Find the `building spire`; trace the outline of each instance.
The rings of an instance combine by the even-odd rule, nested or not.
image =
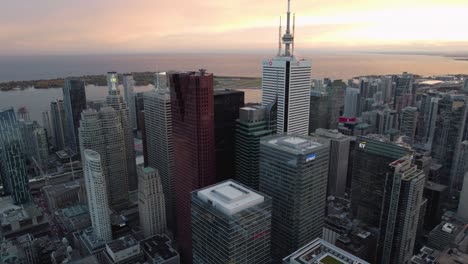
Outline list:
[[[294,38],[292,34],[291,36],[290,25],[291,25],[290,20],[291,16],[290,9],[290,0],[288,0],[288,5],[287,20],[287,24],[286,33],[284,34],[282,39],[284,44],[285,44],[285,56],[292,56],[291,53],[290,48],[291,50],[291,45],[293,44]]]
[[[281,56],[282,47],[281,40],[282,27],[280,26],[282,26],[281,23],[281,15],[280,18],[279,30],[278,41],[278,55],[276,56]]]

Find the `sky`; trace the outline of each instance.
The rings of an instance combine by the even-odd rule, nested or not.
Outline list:
[[[73,1],[55,0],[0,0],[0,55],[143,53],[204,52],[246,52],[263,50],[269,53],[277,49],[279,20],[282,15],[284,31],[287,6],[287,0],[205,0],[201,1],[187,0],[77,0]],[[322,50],[338,51],[413,52],[468,53],[468,0],[291,0],[291,9],[296,15],[295,45],[297,51]]]

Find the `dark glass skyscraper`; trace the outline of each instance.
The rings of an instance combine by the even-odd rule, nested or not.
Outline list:
[[[11,195],[15,204],[22,204],[31,201],[31,197],[28,182],[26,167],[26,156],[24,153],[24,143],[15,117],[10,113],[5,113],[0,120],[0,157],[2,168],[1,172],[4,189],[5,192]]]
[[[215,183],[216,179],[215,168],[214,110],[213,103],[213,74],[207,74],[203,69],[198,72],[175,72],[169,73],[169,78],[174,147],[176,204],[177,232],[176,236],[182,259],[186,263],[192,263],[192,234],[191,230],[190,193],[193,191]]]
[[[236,166],[235,170],[236,176],[236,180],[256,190],[259,188],[259,164],[260,142],[260,138],[266,136],[273,134],[273,130],[268,128],[270,127],[267,118],[266,108],[259,105],[241,108],[239,112],[239,118],[237,122],[235,145],[235,158]]]
[[[78,146],[79,146],[78,131],[79,123],[82,111],[86,109],[86,101],[85,82],[80,79],[67,78],[64,85],[63,92],[63,103],[65,112],[66,128],[65,138],[66,142],[66,146],[75,153],[79,153]]]
[[[239,109],[244,106],[244,92],[240,91],[225,89],[227,90],[214,90],[214,109],[215,131],[216,159],[216,163],[217,181],[219,182],[223,180],[234,178],[235,172],[235,161],[234,157],[236,120],[239,118]]]
[[[293,136],[277,135],[262,138],[260,148],[260,192],[272,197],[273,201],[272,230],[272,256],[274,263],[278,263],[289,254],[308,243],[310,239],[321,236],[324,222],[326,202],[327,184],[329,160],[329,141],[313,137],[303,136]]]

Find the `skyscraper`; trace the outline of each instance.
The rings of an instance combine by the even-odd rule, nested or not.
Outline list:
[[[347,173],[348,167],[348,163],[350,148],[351,137],[341,134],[337,130],[333,130],[317,129],[314,135],[316,136],[330,141],[330,149],[328,177],[327,194],[335,196],[344,197],[346,188]]]
[[[420,212],[421,205],[423,201],[422,197],[425,181],[424,171],[418,169],[412,162],[412,151],[405,145],[400,145],[376,136],[358,137],[355,152],[352,183],[351,204],[353,215],[359,220],[378,229],[378,240],[376,256],[378,263],[406,263],[412,256]]]
[[[266,108],[258,105],[256,106],[250,106],[241,108],[239,112],[239,118],[237,121],[235,144],[235,159],[236,165],[235,170],[236,176],[236,180],[252,189],[259,190],[259,164],[260,142],[260,138],[272,134],[273,132],[269,127],[266,115]]]
[[[106,98],[106,102],[108,106],[112,107],[117,113],[119,117],[123,133],[124,133],[125,147],[125,152],[127,172],[128,178],[129,190],[136,190],[138,187],[137,183],[136,164],[135,154],[134,147],[134,143],[133,130],[130,122],[129,113],[129,109],[126,105],[122,97],[118,88],[118,77],[117,73],[113,72],[109,72],[107,75],[108,85],[108,94]]]
[[[454,158],[454,161],[452,171],[452,188],[455,192],[460,191],[461,191],[464,183],[464,176],[468,171],[468,140],[465,140],[458,145],[457,148]]]
[[[63,89],[63,103],[65,115],[66,129],[65,137],[66,145],[69,149],[75,153],[79,153],[78,146],[78,131],[80,116],[82,111],[86,109],[86,99],[85,82],[80,79],[66,78]]]
[[[141,228],[145,237],[145,238],[166,233],[166,215],[164,194],[158,171],[150,167],[144,167],[140,165],[137,167],[137,171],[139,178],[138,182],[139,186],[138,191],[138,207],[140,223]]]
[[[193,262],[198,263],[217,263],[221,264],[228,263],[270,263],[271,210],[271,198],[233,181],[230,180],[192,192],[191,197],[192,210],[193,248]]]
[[[79,129],[80,145],[80,150],[90,149],[99,153],[102,161],[102,169],[106,178],[110,206],[117,208],[127,203],[128,199],[128,188],[127,169],[126,165],[124,132],[117,111],[109,107],[104,107],[98,112],[92,109],[88,109],[82,112]]]
[[[280,44],[277,56],[271,59],[263,61],[262,80],[262,105],[265,106],[277,100],[277,133],[282,133],[308,135],[309,105],[309,95],[311,87],[311,62],[303,59],[300,60],[294,57],[294,31],[291,35],[290,10],[290,1],[288,1],[287,24],[286,32],[282,39],[284,46],[284,53],[282,53],[282,48]],[[281,25],[280,27],[280,35],[281,33]]]
[[[405,107],[402,111],[401,117],[400,126],[401,135],[404,136],[403,141],[409,144],[413,144],[415,139],[416,128],[417,126],[418,112],[416,107]]]
[[[144,117],[145,121],[144,123],[146,136],[148,159],[148,166],[157,169],[161,179],[165,197],[167,224],[168,228],[174,231],[176,226],[175,217],[176,202],[175,198],[174,151],[174,147],[172,129],[171,97],[166,81],[160,85],[156,85],[156,89],[145,93],[144,98],[145,111]],[[163,74],[159,72],[156,76]]]
[[[406,156],[389,164],[394,171],[387,177],[384,192],[384,201],[381,215],[382,215],[379,228],[380,230],[380,238],[378,244],[378,257],[379,263],[392,263],[396,264],[403,263],[408,263],[413,255],[414,246],[420,213],[421,203],[424,201],[422,196],[425,182],[425,176],[422,170],[417,169],[416,165],[412,164],[412,156]]]
[[[359,107],[360,99],[360,90],[356,88],[347,87],[345,95],[344,107],[344,111],[343,116],[348,118],[352,118],[360,116],[360,111],[359,113],[360,105]]]
[[[274,262],[278,262],[292,252],[308,243],[312,237],[321,237],[325,214],[329,156],[329,144],[326,140],[305,136],[279,135],[265,137],[261,139],[260,154],[260,192],[272,197],[273,201],[272,230],[272,256]]]
[[[387,166],[392,162],[401,158],[412,152],[407,146],[393,143],[383,137],[374,135],[370,135],[366,137],[358,137],[354,154],[353,168],[351,190],[351,206],[353,216],[370,225],[377,227],[379,226],[382,206],[384,197],[385,186],[387,175],[393,174],[394,168]]]
[[[47,138],[50,142],[54,142],[55,140],[54,132],[52,128],[51,118],[50,111],[44,111],[40,114],[42,114],[42,121],[44,129],[46,130]]]
[[[134,92],[134,84],[135,82],[132,74],[125,74],[124,73],[123,78],[124,96],[125,102],[129,109],[129,122],[131,127],[134,131],[137,127],[137,118],[135,101]]]
[[[451,172],[456,152],[458,148],[463,140],[463,133],[466,123],[468,112],[468,97],[457,95],[446,94],[438,102],[438,115],[436,120],[432,148],[432,156],[434,161],[442,165],[441,172],[442,178],[440,184],[448,185],[451,193],[454,191],[455,183],[455,178],[453,178]]]
[[[463,219],[468,220],[468,172],[466,172],[464,176],[463,187],[460,196],[457,212],[458,216],[462,218]]]
[[[26,156],[24,152],[24,143],[16,119],[13,114],[2,112],[0,123],[0,156],[2,168],[2,182],[5,193],[10,194],[12,197],[15,204],[22,204],[30,202],[31,198],[26,167]]]
[[[37,163],[37,164],[43,172],[47,172],[48,162],[49,152],[47,136],[46,130],[43,128],[36,128],[33,133],[34,137],[34,145],[35,153],[34,158]]]
[[[83,150],[84,172],[85,182],[88,201],[88,207],[91,219],[92,226],[97,236],[107,242],[112,241],[112,236],[110,214],[108,195],[108,189],[106,177],[104,170],[103,170],[101,157],[98,152],[88,149]]]
[[[177,240],[183,262],[192,263],[192,243],[190,203],[190,192],[215,183],[216,178],[215,167],[214,111],[213,100],[213,74],[208,74],[203,69],[198,72],[174,72],[169,74],[169,79],[171,98],[171,107],[174,147],[175,169],[175,177],[177,225]]]
[[[314,90],[310,90],[310,106],[309,127],[309,134],[313,133],[316,129],[321,128],[329,129],[329,123],[330,117],[328,103],[329,105],[328,93],[324,91]]]
[[[327,86],[328,98],[329,117],[328,121],[329,123],[328,128],[333,129],[338,129],[339,118],[342,113],[344,105],[344,96],[346,85],[342,80],[334,80],[331,85]]]
[[[52,101],[50,105],[51,120],[52,126],[54,133],[55,140],[54,144],[57,150],[63,150],[65,146],[65,137],[66,129],[65,112],[63,102],[62,100],[55,100],[57,101]]]
[[[239,117],[239,109],[244,106],[244,92],[240,91],[226,89],[224,90],[214,90],[214,115],[215,137],[215,143],[217,182],[234,178],[235,172],[234,146],[236,121]]]

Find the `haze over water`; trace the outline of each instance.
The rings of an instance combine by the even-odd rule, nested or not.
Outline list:
[[[270,58],[273,54],[165,54],[143,55],[47,56],[20,56],[0,57],[0,81],[46,79],[62,77],[103,74],[109,71],[116,71],[120,73],[131,72],[179,70],[195,70],[204,68],[218,76],[228,76],[261,77],[261,61]],[[468,74],[468,61],[457,61],[450,58],[436,56],[357,53],[353,54],[335,53],[337,54],[327,53],[300,54],[296,53],[298,57],[312,60],[312,78],[321,79],[326,77],[334,79],[345,79],[363,75],[396,74],[405,71],[422,75],[451,74]],[[4,92],[0,92],[0,108],[12,106],[16,108],[26,106],[30,113],[31,119],[41,122],[41,111],[49,109],[50,101],[63,98],[61,89],[27,89]],[[105,87],[88,86],[87,91],[88,100],[104,99],[107,92]],[[260,91],[246,91],[246,101],[259,102]],[[152,86],[147,87],[137,87],[137,91],[149,90]]]

